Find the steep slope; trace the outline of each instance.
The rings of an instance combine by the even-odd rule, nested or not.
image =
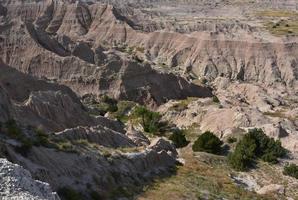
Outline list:
[[[39,77],[49,79],[66,85],[73,89],[78,95],[92,94],[96,95],[107,94],[116,98],[132,100],[140,102],[151,102],[154,104],[160,104],[167,99],[175,98],[178,99],[188,96],[198,96],[200,97],[211,96],[211,90],[200,86],[196,86],[179,77],[165,73],[160,73],[154,70],[148,64],[143,63],[139,60],[127,59],[118,51],[105,52],[101,46],[92,46],[87,42],[78,42],[74,39],[62,34],[54,37],[39,27],[42,25],[33,24],[27,21],[23,22],[20,18],[15,19],[14,26],[9,29],[2,32],[4,35],[12,33],[17,37],[17,41],[3,41],[2,51],[3,59],[12,66],[23,72]],[[166,90],[160,92],[155,88],[167,84]],[[72,30],[66,30],[67,34]],[[60,27],[64,30],[66,28]]]
[[[95,3],[86,4],[81,2],[74,3],[57,1],[42,1],[30,6],[33,12],[24,12],[28,8],[17,4],[3,3],[7,8],[4,26],[2,33],[3,37],[1,54],[6,62],[24,72],[40,77],[45,77],[56,80],[73,88],[78,94],[93,92],[97,94],[106,92],[106,88],[97,88],[102,86],[99,73],[110,66],[115,67],[119,65],[134,65],[121,62],[112,63],[112,57],[103,52],[102,45],[114,43],[116,46],[125,44],[129,47],[138,49],[153,66],[166,65],[170,71],[179,71],[191,75],[195,78],[205,78],[212,81],[217,77],[222,76],[235,80],[250,81],[262,83],[268,86],[279,85],[297,89],[297,62],[296,58],[297,50],[296,40],[270,37],[270,40],[260,36],[260,28],[234,21],[202,21],[198,18],[197,23],[203,23],[201,28],[195,29],[186,34],[170,31],[165,27],[147,32],[138,29],[138,23],[146,16],[144,12],[140,18],[136,17],[138,9],[119,9],[110,5]],[[23,14],[17,17],[16,10],[24,9]],[[115,88],[113,82],[109,81],[109,91]],[[81,83],[76,84],[80,79],[75,74],[83,74]],[[174,21],[172,27],[179,26]],[[14,37],[7,37],[11,32]],[[193,17],[185,19],[186,23]],[[161,18],[169,18],[162,14]],[[16,37],[16,41],[8,41],[12,39]],[[152,24],[157,23],[151,18]],[[137,64],[142,69],[143,64]],[[138,79],[144,79],[143,75]],[[159,77],[158,73],[154,76]],[[86,85],[90,87],[82,87]]]
[[[168,175],[176,164],[177,152],[171,143],[162,139],[154,140],[141,146],[125,135],[124,125],[119,122],[102,117],[90,116],[75,94],[67,87],[38,80],[7,66],[2,63],[0,67],[0,102],[1,108],[4,112],[0,113],[1,126],[0,131],[0,155],[22,166],[30,172],[34,178],[49,183],[53,189],[63,196],[63,191],[68,190],[76,191],[83,199],[92,199],[94,194],[104,199],[118,198],[132,195],[153,179],[162,175]],[[6,195],[29,196],[25,193],[0,194]],[[25,182],[23,187],[29,187],[29,182]],[[6,181],[4,174],[0,180]],[[121,193],[125,189],[128,193]],[[43,195],[47,195],[46,190]],[[47,199],[51,197],[43,197]]]

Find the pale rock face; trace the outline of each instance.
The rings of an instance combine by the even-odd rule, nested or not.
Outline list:
[[[66,94],[64,94],[60,91],[39,91],[37,92],[32,92],[28,100],[21,105],[17,107],[18,112],[17,117],[18,119],[22,120],[24,124],[29,124],[35,126],[42,126],[46,129],[50,128],[49,130],[53,131],[57,131],[62,130],[80,125],[90,125],[95,124],[95,120],[90,117],[83,108],[81,104],[74,102],[71,97]]]
[[[43,1],[33,4],[10,3],[5,1],[3,5],[7,7],[7,20],[15,19],[14,24],[10,29],[4,31],[2,35],[16,34],[17,41],[4,41],[2,47],[2,53],[4,61],[20,70],[38,77],[47,77],[69,86],[78,94],[83,95],[87,93],[101,94],[107,93],[118,98],[134,99],[143,102],[155,101],[159,104],[166,101],[159,97],[162,96],[166,99],[177,98],[182,98],[186,96],[199,96],[194,90],[206,95],[207,91],[197,89],[180,79],[146,70],[149,66],[124,60],[120,62],[111,59],[103,51],[101,45],[107,43],[126,44],[130,47],[137,47],[142,50],[151,63],[164,63],[173,71],[181,69],[182,74],[186,71],[198,77],[205,77],[210,81],[222,76],[233,80],[256,82],[269,86],[276,85],[297,90],[297,67],[296,62],[297,46],[295,41],[289,41],[276,38],[268,40],[258,36],[260,31],[258,27],[251,27],[235,21],[226,22],[204,25],[204,21],[194,29],[190,26],[188,31],[180,31],[180,24],[173,23],[173,30],[166,25],[159,28],[154,19],[159,17],[156,13],[147,14],[139,10],[137,6],[133,9],[125,8],[120,9],[114,6],[97,3],[72,3],[65,1]],[[157,93],[155,81],[159,81],[161,85],[166,85],[168,89]],[[26,11],[16,20],[17,10],[28,10],[32,10],[29,15]],[[179,9],[179,3],[185,6],[185,2],[180,2],[176,5],[172,5],[171,9]],[[267,5],[269,3],[255,2],[254,7]],[[118,77],[121,81],[113,80],[123,72],[127,75]],[[151,28],[146,28],[147,21],[153,24]],[[131,95],[130,91],[138,95],[139,99]],[[202,4],[205,9],[209,7],[206,2]],[[167,13],[161,9],[160,12],[167,17]],[[137,75],[131,74],[130,69],[134,70]],[[237,30],[234,35],[231,27]],[[201,4],[193,4],[199,8]],[[11,56],[7,56],[10,52],[14,52]],[[115,65],[122,66],[120,70]],[[246,15],[240,12],[239,16]],[[181,82],[180,87],[176,82]],[[141,4],[147,8],[147,4]],[[153,4],[154,8],[159,6]],[[30,20],[34,21],[32,26]],[[140,74],[139,70],[145,72]],[[191,87],[192,92],[188,92]]]
[[[12,163],[6,160],[1,158],[0,161],[0,198],[4,200],[15,200],[19,199],[26,200],[58,200],[60,199],[57,194],[52,191],[48,183],[43,182],[34,180],[29,172],[18,165]]]
[[[284,186],[275,184],[272,184],[265,186],[258,190],[257,193],[260,194],[264,195],[265,194],[270,194],[274,193],[283,194],[285,193],[285,189]]]
[[[133,147],[137,144],[127,136],[121,133],[115,131],[109,128],[98,125],[99,126],[87,127],[79,127],[71,129],[67,129],[61,132],[55,133],[56,137],[62,139],[67,139],[68,141],[85,140],[86,140],[91,143],[94,143],[107,147],[117,148],[122,147]],[[146,138],[148,142],[150,141]]]
[[[211,131],[218,135],[222,139],[234,134],[243,134],[250,129],[257,128],[261,128],[270,137],[281,140],[283,146],[292,152],[296,154],[298,145],[297,119],[296,110],[296,100],[289,100],[283,97],[287,94],[277,89],[265,89],[262,85],[233,82],[229,81],[225,78],[219,78],[214,82],[216,89],[216,95],[219,99],[220,103],[213,102],[212,99],[198,99],[188,100],[187,105],[181,110],[176,110],[174,106],[182,103],[177,101],[171,101],[159,107],[158,110],[164,114],[163,119],[171,122],[182,128],[188,128],[194,125],[198,126],[198,132]],[[297,98],[294,94],[293,99]]]
[[[111,6],[106,6],[98,4],[94,8],[82,3],[74,4],[65,2],[51,1],[51,5],[43,1],[32,5],[32,9],[38,9],[33,6],[40,6],[39,13],[31,12],[32,15],[13,18],[16,15],[14,9],[30,9],[27,7],[21,7],[17,4],[11,5],[8,2],[8,12],[14,21],[14,26],[9,30],[4,31],[3,34],[16,33],[17,41],[5,41],[1,49],[0,54],[3,53],[4,62],[22,71],[38,77],[53,80],[68,86],[81,96],[88,94],[100,95],[101,94],[108,94],[116,98],[132,100],[143,103],[161,104],[168,99],[175,98],[180,99],[189,96],[198,96],[203,97],[212,95],[209,89],[189,83],[184,79],[171,74],[161,73],[157,72],[150,67],[150,65],[121,56],[121,52],[116,53],[112,52],[105,52],[101,45],[96,43],[97,38],[90,37],[80,38],[93,33],[97,37],[103,35],[96,28],[105,29],[105,26],[122,26],[119,22],[122,18],[117,19],[115,11]],[[53,29],[53,24],[59,24],[55,32],[55,37],[45,30]],[[11,55],[9,44],[16,45]],[[28,20],[36,17],[35,24],[31,24]],[[94,20],[90,22],[95,17],[99,19],[98,23]],[[100,19],[101,14],[106,19]],[[114,21],[110,22],[109,16]],[[169,85],[165,88],[160,86]],[[53,19],[48,19],[50,15]],[[113,32],[117,35],[117,30]]]
[[[128,127],[128,129],[126,133],[126,136],[132,140],[133,142],[139,146],[146,146],[150,144],[150,143],[149,139],[145,136],[144,135],[142,132],[135,129],[132,124],[129,124]]]
[[[73,143],[77,152],[69,152],[35,145],[25,158],[14,150],[15,142],[7,142],[4,147],[11,160],[22,165],[39,179],[50,183],[55,190],[63,186],[72,187],[85,195],[86,184],[94,185],[94,190],[108,199],[108,193],[119,187],[134,187],[144,184],[161,174],[167,174],[176,163],[178,154],[173,145],[165,139],[159,138],[151,141],[131,126],[126,130],[123,124],[100,116],[93,117],[89,115],[77,96],[91,95],[98,96],[105,94],[117,99],[135,101],[155,108],[163,114],[163,119],[183,129],[198,125],[198,133],[209,130],[224,138],[236,133],[241,134],[251,128],[262,128],[268,136],[280,139],[283,145],[294,153],[298,153],[298,122],[297,118],[298,68],[298,39],[294,36],[277,37],[264,30],[262,23],[255,14],[265,9],[297,11],[297,3],[293,0],[258,0],[234,4],[232,1],[189,0],[164,1],[160,0],[130,0],[126,1],[112,0],[83,1],[61,0],[21,1],[2,0],[0,4],[0,55],[1,59],[0,64],[0,121],[4,122],[14,117],[22,126],[38,126],[49,132],[54,132],[55,137]],[[35,182],[29,178],[34,184],[11,194],[29,199],[51,199],[49,187]],[[237,179],[249,188],[263,194],[274,192],[284,193],[284,187],[277,185],[269,185],[262,188],[253,178],[241,177]],[[25,182],[27,187],[27,179],[3,179],[4,183],[0,187],[9,186],[9,181]],[[181,105],[175,100],[198,97]],[[215,93],[221,103],[213,102],[212,98]],[[15,173],[0,165],[0,171]],[[22,172],[23,177],[31,177],[27,172]],[[44,190],[44,194],[39,194],[38,188]],[[197,83],[205,79],[208,83]],[[43,80],[35,80],[31,75]]]

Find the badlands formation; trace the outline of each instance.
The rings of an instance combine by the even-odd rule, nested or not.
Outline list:
[[[0,199],[187,199],[298,199],[298,180],[282,173],[284,165],[298,161],[298,0],[91,0],[1,0],[0,7],[0,157]],[[266,135],[280,141],[289,152],[287,156],[274,165],[261,162],[253,169],[246,172],[237,172],[228,167],[226,156],[192,152],[191,146],[196,138],[205,131],[211,131],[219,137],[232,152],[234,146],[227,143],[228,138],[234,137],[240,139],[251,128],[261,128]],[[158,116],[163,130],[157,134],[142,127],[142,120],[137,120],[134,114],[141,104]],[[190,144],[182,149],[177,149],[167,136],[176,130],[183,131]]]

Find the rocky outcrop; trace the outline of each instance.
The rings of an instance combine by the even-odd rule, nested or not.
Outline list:
[[[60,83],[68,86],[78,94],[82,96],[86,94],[92,94],[96,95],[107,94],[116,98],[132,100],[144,103],[160,104],[171,98],[180,99],[189,96],[198,96],[203,97],[212,95],[209,89],[189,83],[184,79],[168,73],[160,73],[152,69],[149,64],[146,64],[139,60],[128,59],[119,52],[103,52],[106,50],[97,42],[91,38],[86,40],[79,39],[84,35],[91,33],[92,25],[95,26],[96,22],[90,22],[91,18],[87,16],[94,14],[99,18],[101,14],[110,16],[115,20],[122,20],[117,18],[114,10],[109,6],[100,6],[92,8],[82,3],[74,4],[63,2],[52,1],[50,5],[44,2],[40,2],[36,4],[41,6],[40,12],[49,12],[48,6],[55,5],[51,15],[45,14],[40,16],[36,13],[36,20],[34,24],[30,19],[34,16],[22,16],[13,20],[13,25],[8,29],[3,30],[2,35],[6,37],[13,32],[16,39],[11,41],[8,39],[2,42],[0,52],[3,56],[5,62],[21,71],[38,77],[56,81]],[[47,32],[47,28],[51,29],[56,17],[63,17],[59,29],[55,32],[56,36],[51,33]],[[51,16],[52,21],[44,20],[44,15]],[[14,12],[9,10],[10,15],[14,17]],[[110,25],[109,20],[101,23]],[[66,19],[70,20],[73,23],[66,23]],[[165,89],[159,92],[156,88]],[[167,87],[158,87],[161,85],[167,85]],[[10,5],[14,8],[19,5]],[[12,9],[8,4],[8,10]],[[106,10],[111,13],[106,14]]]
[[[78,126],[79,125],[94,125],[96,120],[91,118],[87,113],[77,96],[67,87],[38,80],[19,72],[14,69],[7,66],[2,63],[0,67],[0,84],[1,108],[3,111],[0,118],[3,123],[9,119],[15,119],[23,124],[41,128],[48,131],[57,131]]]
[[[188,99],[181,102],[177,101],[171,101],[159,107],[159,111],[164,114],[163,119],[171,122],[182,128],[196,127],[198,132],[211,131],[218,135],[222,139],[226,138],[232,135],[237,135],[246,133],[248,129],[258,128],[262,128],[267,135],[273,138],[281,140],[284,147],[295,153],[297,152],[298,133],[297,130],[297,115],[294,114],[297,101],[297,97],[289,95],[286,91],[281,91],[278,89],[267,89],[260,85],[225,81],[228,79],[222,79],[221,81],[217,80],[214,82],[216,90],[216,95],[220,102],[214,102],[214,99]],[[289,99],[291,97],[294,99]]]
[[[152,101],[161,102],[160,96],[166,99],[181,98],[187,96],[198,96],[198,91],[203,97],[208,93],[204,90],[200,90],[184,80],[171,75],[158,73],[151,69],[148,65],[122,60],[121,56],[107,55],[101,45],[108,44],[125,44],[130,47],[135,47],[143,53],[148,61],[154,66],[162,63],[169,67],[170,71],[176,70],[184,72],[186,67],[193,78],[204,77],[211,81],[218,77],[223,76],[233,80],[250,81],[262,83],[268,86],[279,85],[284,87],[297,88],[297,69],[295,57],[297,51],[296,42],[275,38],[271,40],[256,38],[259,34],[259,29],[247,28],[243,25],[239,25],[239,31],[234,35],[228,31],[232,29],[230,24],[223,27],[211,23],[211,27],[216,26],[215,30],[202,29],[188,34],[166,31],[152,30],[148,32],[137,30],[139,18],[132,13],[138,13],[138,9],[119,9],[113,6],[96,3],[86,4],[81,2],[77,3],[51,1],[47,2],[42,1],[33,5],[32,10],[39,10],[35,7],[40,6],[39,12],[29,12],[16,19],[10,29],[3,30],[2,35],[9,35],[12,31],[16,34],[17,41],[3,41],[1,53],[6,62],[24,72],[40,77],[45,77],[56,80],[61,83],[69,86],[80,95],[88,93],[100,94],[107,93],[116,97],[145,102]],[[8,19],[16,15],[15,10],[20,9],[28,9],[27,7],[19,8],[19,4],[11,4],[7,3]],[[157,91],[155,81],[159,81],[161,85],[167,85],[170,95],[163,91],[157,94],[152,93]],[[174,26],[179,26],[179,22],[172,22]],[[139,96],[132,98],[130,92]],[[128,73],[132,69],[137,75]],[[175,83],[182,82],[182,88]],[[117,89],[121,91],[117,93],[111,92]],[[257,6],[262,2],[256,2]],[[240,22],[234,22],[235,26]],[[160,15],[166,18],[171,17]]]
[[[135,129],[132,124],[129,124],[128,127],[128,129],[126,133],[126,136],[132,140],[133,142],[139,146],[146,146],[150,144],[150,141],[149,140],[142,132]]]
[[[285,190],[284,186],[275,184],[272,184],[265,186],[258,190],[257,193],[260,194],[270,194],[274,193],[283,194],[285,193]]]
[[[15,162],[19,163],[31,172],[36,177],[41,180],[45,180],[49,182],[53,188],[58,190],[62,187],[71,188],[83,194],[84,198],[89,199],[89,192],[95,191],[99,194],[101,198],[106,199],[124,197],[120,192],[125,188],[130,191],[136,191],[140,189],[139,187],[156,177],[162,174],[168,174],[176,164],[176,152],[173,146],[169,142],[161,141],[153,144],[144,150],[138,151],[133,151],[129,152],[128,150],[124,153],[117,153],[110,150],[112,149],[94,149],[92,146],[80,144],[74,147],[73,152],[69,153],[41,147],[33,147],[27,157],[23,157],[15,152],[12,147],[7,146],[7,151],[10,158]],[[105,141],[110,140],[117,135],[107,134]],[[123,136],[117,134],[119,142]],[[91,185],[87,189],[86,185]],[[79,134],[75,133],[74,137]]]
[[[135,140],[135,135],[130,139],[125,133],[124,125],[118,121],[108,119],[101,116],[94,117],[89,115],[77,96],[67,87],[33,78],[1,63],[0,68],[0,111],[4,111],[0,113],[1,124],[9,119],[15,119],[16,123],[13,128],[17,131],[16,136],[7,133],[8,131],[6,125],[0,128],[1,153],[11,161],[22,166],[30,172],[34,178],[47,182],[57,191],[64,187],[72,189],[82,194],[84,199],[91,199],[90,193],[94,192],[104,199],[118,198],[123,196],[122,192],[124,188],[130,192],[140,191],[142,187],[160,175],[169,175],[176,164],[177,154],[174,146],[167,141],[161,139],[148,145]],[[32,183],[27,171],[15,173],[24,179],[7,179],[3,173],[13,172],[4,167],[1,170],[1,159],[0,162],[0,181],[5,181],[0,187],[7,184],[1,197],[23,197],[27,199],[51,199],[48,192],[50,187],[44,184]],[[142,141],[151,142],[143,135]],[[16,191],[12,190],[12,186],[21,188]],[[36,128],[43,131],[38,134]]]
[[[101,126],[99,125],[100,126],[90,127],[79,127],[71,129],[67,129],[62,132],[59,132],[55,134],[57,139],[58,138],[62,139],[66,139],[69,141],[83,140],[87,140],[88,142],[98,144],[107,147],[115,148],[124,147],[134,147],[136,144],[125,135],[121,133],[112,130],[106,127]]]
[[[55,64],[55,70],[68,62],[68,66],[81,64],[86,65],[83,61],[94,64],[97,53],[94,49],[98,49],[101,43],[125,43],[132,47],[143,47],[149,55],[150,60],[156,62],[160,60],[173,68],[183,68],[191,65],[191,70],[195,75],[212,80],[219,76],[223,76],[233,79],[259,82],[271,85],[277,82],[295,88],[297,83],[297,69],[295,56],[297,51],[296,41],[287,42],[274,38],[273,43],[249,36],[258,31],[239,24],[239,34],[235,36],[230,33],[232,26],[236,26],[240,23],[235,21],[233,25],[218,25],[211,22],[210,27],[216,27],[212,29],[193,29],[191,34],[184,34],[167,31],[152,30],[148,33],[136,31],[138,22],[147,15],[143,13],[141,19],[137,17],[138,10],[118,9],[112,6],[95,3],[91,4],[50,1],[41,1],[33,6],[30,12],[24,12],[28,7],[21,7],[17,4],[7,4],[8,18],[12,18],[16,15],[15,10],[21,9],[24,13],[12,28],[19,32],[28,33],[23,36],[17,35],[17,41],[3,41],[2,54],[10,65],[17,66],[22,70],[35,75],[61,79],[64,73],[49,74],[46,70],[40,69],[40,65]],[[34,25],[22,25],[22,21],[30,23],[34,19]],[[179,26],[179,22],[172,22],[174,27]],[[27,57],[20,59],[20,55],[25,53]],[[50,35],[54,33],[58,34],[56,38]],[[57,38],[64,38],[61,44]],[[11,31],[4,31],[4,35]],[[29,42],[23,43],[26,38]],[[37,50],[42,46],[42,51]],[[38,5],[43,9],[37,9]],[[48,58],[54,58],[55,62]],[[28,49],[29,45],[34,48]],[[49,50],[51,54],[43,49]],[[71,55],[76,58],[69,58]],[[261,3],[256,1],[256,5]],[[13,52],[12,56],[8,55]]]
[[[6,160],[1,158],[0,161],[0,195],[1,199],[12,199],[35,200],[58,200],[60,199],[57,194],[53,192],[48,184],[40,181],[34,180],[29,172],[20,166],[12,163]]]

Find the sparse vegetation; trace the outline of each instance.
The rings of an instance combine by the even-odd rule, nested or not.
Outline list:
[[[185,136],[182,130],[175,130],[170,136],[169,138],[174,144],[176,148],[182,148],[188,145],[189,143],[189,141],[187,141]]]
[[[116,112],[118,109],[117,104],[117,100],[114,99],[109,97],[110,96],[105,95],[101,98],[101,102],[106,105],[106,110],[104,111],[109,112]]]
[[[103,95],[100,99],[100,101],[98,102],[95,100],[94,100],[90,103],[90,107],[91,107],[96,110],[91,113],[92,114],[98,114],[103,115],[107,113],[107,112],[111,112],[112,113],[117,111],[118,109],[117,104],[117,100],[114,99],[106,95]]]
[[[141,199],[175,200],[188,199],[224,199],[237,200],[235,199],[248,200],[254,199],[257,200],[268,200],[273,198],[267,198],[264,196],[260,196],[253,192],[248,191],[243,188],[236,185],[229,176],[231,171],[225,161],[225,157],[212,154],[207,154],[203,152],[200,152],[194,157],[189,146],[185,148],[181,149],[181,155],[185,160],[185,164],[177,168],[176,174],[167,178],[156,180],[152,185],[144,187],[144,193],[141,194]]]
[[[116,112],[112,113],[112,117],[113,117],[118,120],[124,123],[128,121],[129,117],[129,113],[133,108],[134,107],[136,106],[136,103],[131,101],[119,101],[117,104],[118,109],[117,110]]]
[[[20,128],[18,126],[15,120],[11,119],[12,120],[8,120],[5,124],[6,132],[8,135],[10,137],[14,139],[18,139],[22,138],[22,132]]]
[[[18,125],[15,120],[11,119],[12,120],[8,120],[5,124],[6,131],[7,136],[20,142],[21,143],[20,146],[15,147],[15,150],[19,153],[24,156],[27,156],[33,145],[33,144],[29,138],[23,133],[22,132],[21,128]]]
[[[298,12],[281,10],[265,10],[263,11],[257,12],[256,16],[263,18],[264,22],[264,25],[267,30],[274,35],[278,36],[289,35],[297,35],[298,33],[298,25],[297,21],[298,17]]]
[[[186,109],[187,109],[188,105],[192,102],[196,100],[198,98],[193,97],[189,97],[186,99],[178,101],[180,102],[175,103],[171,109],[176,111],[180,112]]]
[[[237,138],[233,137],[228,137],[227,142],[230,144],[237,142]]]
[[[159,120],[161,120],[161,116],[159,113],[151,111],[146,108],[142,106],[137,106],[132,114],[134,118],[138,118],[145,132],[156,134],[160,133],[162,128],[165,125]]]
[[[272,138],[270,138],[264,134],[264,132],[260,129],[251,129],[236,146],[235,151],[228,156],[228,160],[230,165],[235,169],[241,171],[245,171],[252,166],[256,159],[261,159],[266,162],[273,163],[277,163],[278,161],[277,159],[286,155],[287,151],[282,147],[280,141],[276,141]]]
[[[212,99],[214,103],[220,103],[220,101],[217,96],[213,96],[213,98]]]
[[[271,33],[274,35],[278,36],[289,35],[297,35],[298,33],[298,25],[297,20],[280,20],[280,21],[276,23],[274,22],[267,22],[265,25],[266,29]]]
[[[64,187],[60,188],[57,192],[59,196],[62,200],[83,200],[83,198],[81,194],[73,189],[69,187]]]
[[[283,174],[289,176],[293,177],[297,179],[298,179],[298,166],[294,164],[288,164],[290,165],[286,165],[284,168]]]
[[[36,137],[34,143],[34,145],[38,146],[42,146],[49,147],[51,146],[49,139],[49,135],[44,132],[43,130],[39,129],[35,129]]]
[[[283,10],[263,10],[265,11],[261,11],[257,12],[257,15],[263,17],[282,18],[280,17],[298,17],[298,12],[289,11]]]
[[[193,151],[201,151],[214,154],[219,154],[221,151],[221,145],[224,143],[213,133],[209,131],[206,131],[206,132],[199,136],[197,140],[194,143],[192,147]]]

